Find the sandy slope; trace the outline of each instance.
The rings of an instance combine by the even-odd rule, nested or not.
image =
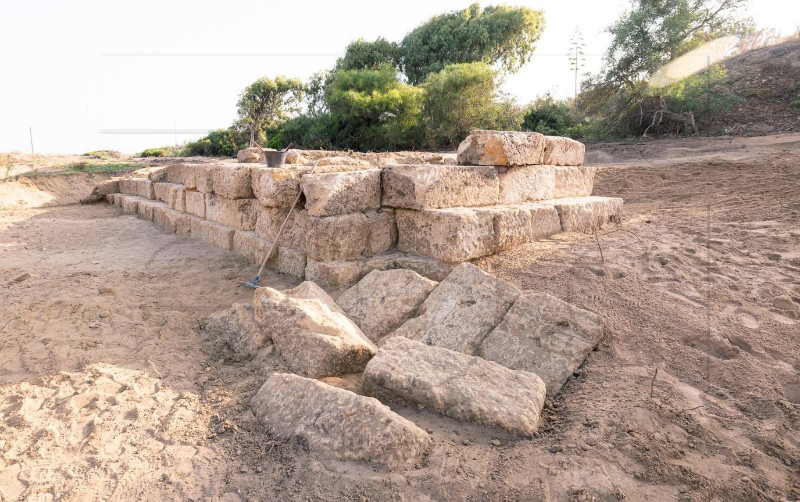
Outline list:
[[[246,405],[268,371],[285,369],[277,356],[242,363],[201,329],[205,316],[251,295],[236,282],[253,274],[253,267],[233,255],[159,231],[150,223],[102,205],[0,211],[0,487],[4,499],[83,499],[350,500],[767,500],[800,498],[800,194],[800,138],[783,136],[770,139],[669,141],[644,145],[598,145],[593,149],[612,166],[601,171],[595,193],[626,197],[624,230],[599,235],[603,259],[594,236],[568,235],[478,261],[479,265],[528,289],[545,291],[607,316],[610,335],[557,399],[549,403],[541,434],[530,440],[520,440],[417,410],[398,410],[431,432],[436,443],[423,469],[393,472],[363,464],[333,462],[306,452],[302,445],[270,439],[260,431]],[[292,279],[273,275],[265,283],[279,287],[292,285]]]

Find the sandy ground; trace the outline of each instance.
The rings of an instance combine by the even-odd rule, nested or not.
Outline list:
[[[5,500],[539,500],[800,500],[800,135],[729,140],[723,138],[591,146],[590,160],[610,166],[600,171],[595,193],[626,198],[624,223],[593,236],[568,235],[477,261],[478,265],[527,289],[545,291],[606,316],[610,333],[559,396],[548,402],[540,435],[524,441],[416,409],[396,410],[431,432],[435,445],[422,468],[395,472],[361,463],[335,462],[306,451],[302,444],[268,438],[254,421],[247,404],[267,372],[285,369],[276,355],[241,362],[201,328],[207,315],[252,296],[236,282],[252,277],[254,267],[234,255],[160,231],[154,225],[105,205],[71,206],[66,194],[50,200],[51,207],[0,210],[0,499]],[[288,276],[269,275],[264,283],[280,289],[296,283]],[[93,181],[76,175],[67,185],[82,196]],[[31,186],[32,199],[59,186],[38,186]]]

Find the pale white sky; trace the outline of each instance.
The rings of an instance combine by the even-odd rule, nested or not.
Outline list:
[[[174,130],[204,130],[228,127],[234,119],[236,98],[243,87],[261,76],[287,75],[305,79],[319,69],[330,68],[349,42],[360,37],[370,40],[380,36],[399,42],[403,35],[435,14],[467,7],[471,0],[296,0],[182,1],[154,0],[120,1],[98,0],[3,0],[0,21],[0,152],[30,151],[29,126],[32,130],[36,153],[80,153],[101,148],[135,152],[147,147],[175,144]],[[508,77],[505,89],[523,103],[549,91],[560,97],[572,95],[573,82],[566,53],[574,30],[580,26],[586,41],[587,71],[597,70],[609,37],[603,32],[629,4],[628,0],[511,0],[498,3],[528,6],[545,12],[546,28],[532,61],[518,73]],[[754,0],[748,12],[761,26],[778,28],[788,35],[800,24],[800,3],[783,0]],[[178,144],[203,134],[177,134]],[[142,130],[164,131],[160,134],[141,134]]]

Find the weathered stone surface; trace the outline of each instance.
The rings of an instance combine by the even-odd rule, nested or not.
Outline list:
[[[119,193],[120,192],[118,180],[108,180],[99,183],[94,187],[92,193],[104,196],[111,194]]]
[[[499,199],[501,204],[517,204],[533,201],[553,199],[555,191],[555,167],[545,165],[532,165],[507,168],[498,168],[499,188]]]
[[[206,210],[205,193],[192,190],[187,190],[184,195],[185,203],[185,211],[188,213],[204,219],[206,216]]]
[[[380,255],[351,260],[321,262],[309,259],[306,268],[306,278],[315,282],[327,288],[336,289],[345,288],[354,284],[370,272],[374,270],[409,269],[434,280],[442,280],[452,271],[453,265],[430,258],[406,253],[389,253]]]
[[[554,204],[560,218],[562,227],[565,232],[579,232],[590,233],[600,228],[607,223],[620,221],[623,202],[622,198],[602,197],[593,196],[591,197],[569,198],[555,200]]]
[[[374,398],[366,397],[314,380],[295,375],[275,373],[271,375],[252,399],[252,408],[257,418],[269,434],[284,439],[294,439],[302,441],[311,450],[343,460],[367,461],[392,467],[410,467],[419,462],[431,444],[428,434],[409,421],[401,417]]]
[[[302,278],[305,274],[306,264],[306,257],[303,251],[279,245],[274,250],[266,266],[272,270]],[[254,263],[260,265],[272,245],[272,241],[258,236],[253,232],[237,230],[234,235],[231,249],[236,253],[245,257]]]
[[[257,147],[248,147],[237,152],[237,159],[239,163],[265,163],[265,155],[262,149]]]
[[[604,333],[604,321],[601,317],[544,293],[523,293],[508,312],[502,321],[483,341],[478,352],[481,357],[513,369],[522,370],[537,374],[546,384],[548,393],[552,395],[558,392],[571,375],[583,362],[591,350],[599,343]]]
[[[172,164],[164,168],[164,175],[161,181],[168,183],[182,184],[187,189],[193,190],[196,189],[196,169],[197,165],[191,164]]]
[[[153,221],[154,217],[154,208],[165,208],[168,206],[164,203],[159,201],[151,200],[143,200],[138,202],[137,208],[137,212],[141,217],[150,221]]]
[[[481,206],[497,204],[499,196],[499,182],[496,170],[489,166],[400,165],[383,169],[383,205],[411,209],[426,209]]]
[[[555,188],[553,198],[556,199],[570,197],[581,197],[590,196],[593,189],[594,178],[595,174],[595,168],[583,166],[560,166],[555,168]]]
[[[378,343],[383,337],[396,329],[404,322],[416,314],[418,308],[437,284],[411,270],[398,269],[382,271],[376,270],[369,273],[355,285],[346,291],[337,299],[337,303],[374,343]]]
[[[396,223],[394,210],[390,208],[383,210],[366,212],[367,224],[369,230],[369,234],[363,254],[369,256],[383,253],[390,250],[396,246],[398,237],[398,233]]]
[[[475,354],[486,336],[499,324],[521,293],[512,285],[493,276],[468,263],[463,263],[455,268],[431,293],[419,309],[420,315],[407,321],[388,337],[401,336],[430,345],[441,347],[471,355]]]
[[[260,348],[271,340],[255,320],[252,306],[238,303],[234,303],[229,309],[213,315],[207,320],[204,326],[204,330],[213,336],[221,338],[237,355],[243,358],[255,356]]]
[[[529,132],[481,130],[475,130],[459,145],[457,155],[458,163],[464,165],[517,166],[526,165],[543,164],[543,160],[546,142],[545,138],[541,133]]]
[[[370,236],[370,226],[367,216],[362,213],[352,213],[343,215],[320,218],[309,216],[306,221],[306,230],[307,234],[306,247],[307,254],[309,258],[320,261],[345,260],[360,257],[365,250]]]
[[[209,193],[213,193],[213,179],[212,172],[214,165],[208,164],[197,164],[193,166],[196,185],[196,189],[198,192]]]
[[[116,197],[116,201],[118,201],[118,204],[124,212],[130,214],[134,214],[138,213],[138,205],[140,201],[146,200],[136,195],[118,194]]]
[[[531,241],[532,225],[531,211],[526,206],[495,206],[495,207],[485,209],[492,213],[494,232],[495,236],[496,250],[503,250],[515,247]]]
[[[230,199],[248,199],[254,197],[251,180],[251,167],[232,164],[221,164],[210,167],[211,172],[213,192],[221,196]]]
[[[369,161],[343,156],[332,156],[319,159],[318,166],[322,167],[327,166],[345,166],[353,168],[364,168],[372,166]]]
[[[377,354],[368,364],[365,370],[363,386],[365,393],[386,401],[409,403],[428,408],[461,421],[474,422],[491,427],[498,428],[519,436],[531,436],[537,431],[545,399],[545,384],[537,375],[529,372],[513,370],[480,358],[398,337],[389,340],[382,345]]]
[[[199,239],[207,243],[227,250],[231,250],[233,237],[235,230],[229,227],[216,223],[198,218],[191,220],[191,236]]]
[[[375,168],[370,170],[313,174],[302,175],[300,186],[306,198],[305,208],[310,216],[333,216],[356,212],[379,209],[381,204],[381,172]]]
[[[179,184],[171,183],[154,183],[153,185],[156,198],[166,203],[171,208],[180,211],[185,211],[185,197],[186,191],[185,187]]]
[[[256,197],[263,206],[277,208],[289,208],[292,204],[300,191],[300,180],[302,175],[310,172],[313,167],[299,166],[288,167],[270,168],[253,167],[251,171],[251,177],[252,189]]]
[[[585,150],[585,144],[572,139],[564,137],[546,136],[546,142],[542,164],[558,166],[582,166],[584,162]]]
[[[377,348],[325,292],[315,283],[306,281],[296,287],[282,292],[266,287],[257,289],[253,300],[256,318],[267,334],[271,336],[279,353],[289,364],[293,371],[314,378],[361,372],[368,361],[375,353]]]
[[[551,236],[562,231],[560,218],[557,211],[552,203],[546,203],[529,203],[524,206],[530,211],[531,217],[531,233],[528,242],[531,242]]]
[[[172,233],[182,236],[190,236],[191,232],[192,220],[199,218],[168,208],[155,208],[153,214],[153,221],[159,226],[166,231]]]
[[[119,180],[119,188],[121,193],[130,195],[134,195],[151,200],[155,198],[152,183],[148,178],[124,178]]]
[[[287,151],[286,162],[288,164],[304,164],[308,161],[303,155],[301,151],[296,149],[290,149]]]
[[[470,208],[452,208],[417,211],[401,209],[396,209],[396,218],[398,229],[398,250],[431,257],[446,262],[457,263],[494,253],[497,249],[492,212]]]
[[[306,210],[296,208],[292,213],[280,237],[279,242],[280,245],[304,250],[306,246],[307,236],[306,229],[308,216]],[[255,229],[256,234],[261,237],[271,241],[276,239],[279,230],[289,212],[289,208],[279,208],[260,206],[257,209],[257,219]]]
[[[215,194],[205,194],[205,216],[208,220],[225,225],[238,230],[251,230],[255,229],[258,209],[256,199],[231,199]]]

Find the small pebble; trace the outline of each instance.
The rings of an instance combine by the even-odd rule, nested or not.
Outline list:
[[[493,446],[500,446],[501,444],[500,440],[494,439],[490,441]]]

